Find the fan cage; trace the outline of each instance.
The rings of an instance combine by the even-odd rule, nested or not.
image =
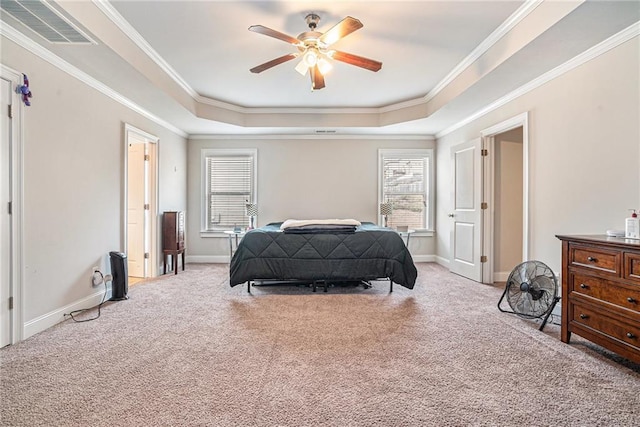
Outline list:
[[[545,264],[539,261],[526,261],[516,266],[508,277],[503,294],[498,303],[499,311],[515,314],[522,318],[531,319],[543,318],[543,322],[539,330],[543,330],[555,306],[559,300],[558,293],[558,281],[553,271]],[[504,299],[506,299],[511,311],[501,308]]]

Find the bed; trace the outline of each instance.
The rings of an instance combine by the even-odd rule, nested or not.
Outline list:
[[[270,223],[263,227],[248,231],[238,246],[231,260],[230,267],[230,286],[236,286],[246,282],[249,293],[252,282],[267,281],[306,281],[313,284],[314,292],[317,283],[324,284],[325,292],[327,283],[342,281],[358,281],[364,284],[377,279],[390,279],[390,292],[394,283],[413,290],[417,276],[417,271],[410,253],[400,235],[391,229],[380,227],[372,223],[364,222],[348,231],[342,228],[324,227],[299,228],[294,231],[280,228],[284,223]]]

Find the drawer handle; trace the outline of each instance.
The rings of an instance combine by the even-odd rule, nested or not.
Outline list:
[[[582,319],[587,319],[589,316],[585,314],[582,313],[578,316]]]
[[[587,287],[589,286],[583,283],[581,285],[580,283],[580,288],[585,289],[589,288]]]
[[[629,332],[625,335],[629,338],[632,339],[636,338],[636,335],[632,334],[634,333]]]
[[[627,300],[629,303],[636,303],[636,300],[634,298],[630,297],[628,297]]]
[[[590,256],[586,259],[590,262],[595,262],[593,263],[597,262],[597,258]]]

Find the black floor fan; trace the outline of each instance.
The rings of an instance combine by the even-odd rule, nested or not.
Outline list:
[[[498,303],[498,309],[502,312],[511,313],[527,319],[544,318],[539,330],[542,331],[548,320],[555,306],[560,299],[558,295],[558,284],[556,276],[548,266],[538,261],[527,261],[516,266],[509,276],[505,289]],[[500,307],[505,298],[512,311],[506,310]]]

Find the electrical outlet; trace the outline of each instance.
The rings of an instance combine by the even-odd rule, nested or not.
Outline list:
[[[97,266],[93,267],[93,271],[91,276],[91,280],[92,286],[97,286],[101,285],[104,281],[104,277]]]

